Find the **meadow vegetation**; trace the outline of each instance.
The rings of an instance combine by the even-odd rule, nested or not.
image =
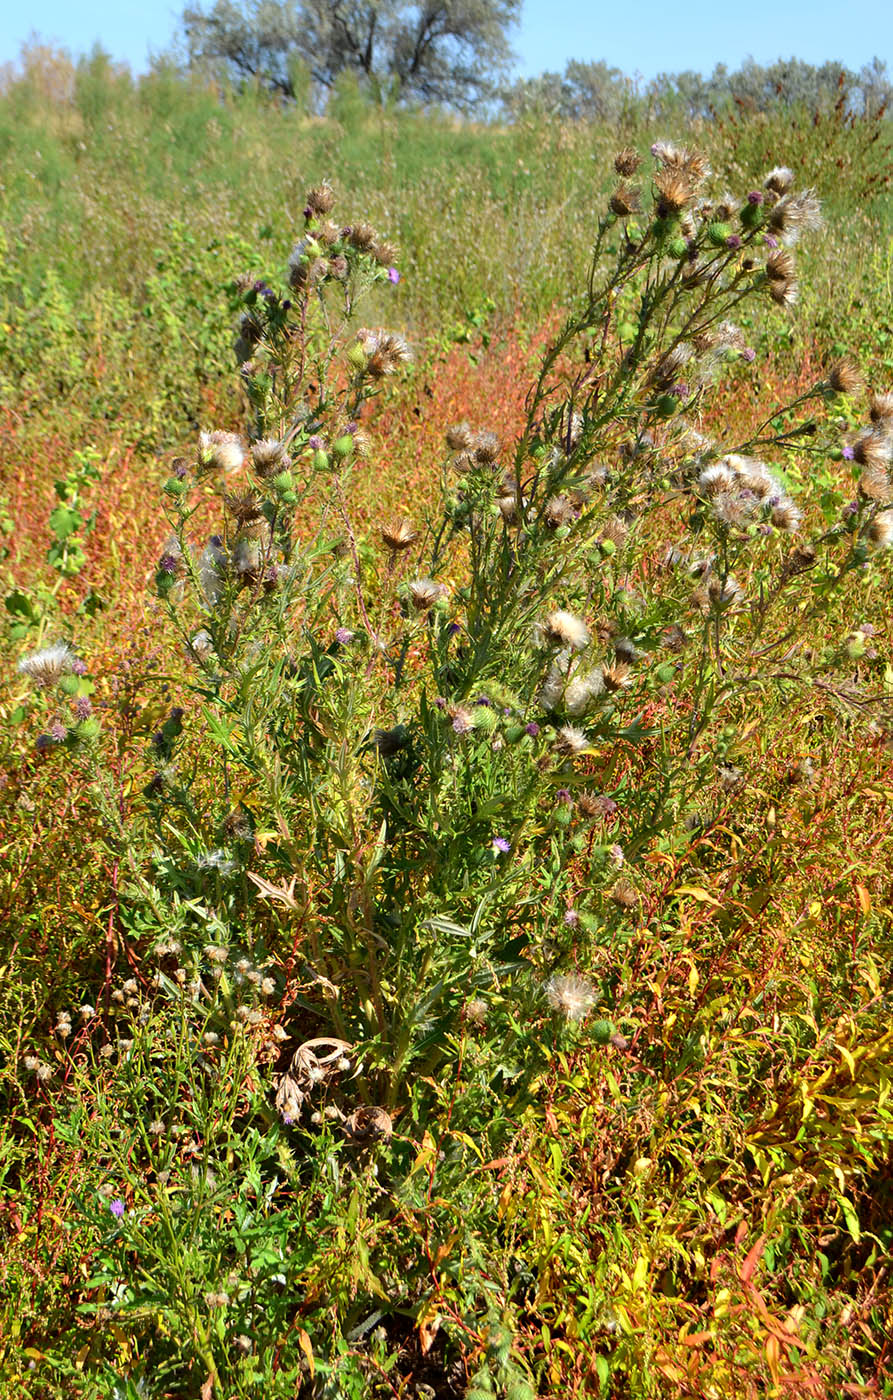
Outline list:
[[[882,112],[796,108],[698,119],[633,102],[600,127],[528,115],[492,125],[370,105],[345,81],[322,116],[187,80],[162,66],[138,83],[97,55],[78,64],[34,49],[0,95],[0,484],[2,921],[0,1001],[0,1379],[10,1397],[216,1397],[826,1397],[893,1394],[889,1333],[893,1233],[891,1068],[893,389],[891,129]]]

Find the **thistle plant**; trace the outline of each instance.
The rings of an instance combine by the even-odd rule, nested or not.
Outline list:
[[[423,511],[358,527],[351,485],[376,447],[374,401],[411,358],[401,334],[355,324],[362,305],[394,282],[395,250],[367,223],[336,224],[330,188],[312,190],[283,285],[247,277],[234,289],[242,310],[236,345],[246,414],[240,431],[208,426],[165,484],[170,531],[155,579],[176,649],[164,682],[182,692],[153,737],[144,798],[152,855],[141,865],[118,824],[129,879],[121,917],[157,965],[148,989],[122,989],[116,1017],[132,1016],[123,1058],[146,1056],[165,1016],[189,1049],[193,1156],[202,1166],[187,1194],[195,1222],[225,1173],[254,1229],[260,1212],[283,1257],[275,1194],[282,1188],[306,1264],[263,1263],[250,1287],[231,1232],[179,1317],[210,1380],[241,1394],[273,1379],[262,1353],[285,1328],[292,1380],[318,1365],[333,1396],[351,1365],[354,1385],[380,1386],[399,1313],[444,1330],[480,1393],[533,1394],[529,1374],[511,1348],[521,1291],[500,1251],[501,1206],[470,1170],[510,1145],[556,1057],[578,1050],[622,1058],[636,1030],[611,962],[639,937],[655,859],[692,845],[718,797],[738,790],[753,700],[815,691],[855,723],[888,723],[887,693],[871,666],[869,630],[818,656],[798,641],[804,626],[875,571],[892,536],[893,395],[875,392],[856,427],[861,374],[841,360],[789,403],[764,407],[744,437],[702,431],[712,397],[760,373],[739,321],[756,307],[781,316],[797,297],[796,242],[821,226],[816,197],[778,167],[757,188],[714,198],[702,156],[657,142],[647,174],[636,151],[618,153],[616,189],[598,218],[590,268],[531,385],[517,441],[503,444],[485,423],[448,426],[441,480]],[[164,1191],[148,1191],[128,1237],[149,1280],[127,1296],[138,1312],[172,1258],[189,1273],[185,1231],[167,1190],[178,1152],[145,1136],[165,1105],[145,1103],[133,1130],[144,1153],[164,1156]],[[318,1303],[329,1257],[302,1215],[302,1191],[333,1208],[328,1180],[351,1190],[353,1228],[362,1219],[354,1273],[333,1272],[334,1321]],[[263,1314],[272,1279],[286,1281],[288,1296],[275,1292],[275,1329]],[[462,1236],[463,1268],[438,1268]]]

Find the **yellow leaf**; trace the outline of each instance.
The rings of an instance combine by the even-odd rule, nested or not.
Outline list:
[[[297,1335],[298,1344],[306,1360],[311,1380],[315,1375],[315,1360],[311,1340],[306,1330],[300,1329]]]
[[[677,888],[674,892],[677,895],[686,895],[700,902],[710,904],[717,908],[721,907],[721,903],[711,894],[706,890],[700,887],[684,885]]]
[[[836,1047],[840,1052],[842,1057],[846,1063],[851,1074],[852,1079],[855,1080],[856,1076],[855,1071],[855,1061],[853,1056],[849,1049],[838,1043]]]
[[[690,995],[693,995],[697,988],[699,981],[699,974],[697,969],[693,964],[689,971],[688,982],[688,987]]]
[[[635,1291],[644,1291],[648,1278],[648,1260],[641,1254],[637,1260],[632,1278],[632,1286]]]
[[[856,889],[858,900],[862,913],[867,916],[871,910],[871,897],[869,891],[862,884],[857,884]]]

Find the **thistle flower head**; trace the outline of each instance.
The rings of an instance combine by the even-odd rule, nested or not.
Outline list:
[[[597,1002],[597,994],[591,983],[584,978],[573,974],[554,974],[545,985],[543,991],[551,1007],[568,1021],[575,1024],[583,1020]]]
[[[335,194],[329,183],[325,182],[320,185],[311,189],[307,194],[306,203],[307,208],[314,216],[323,217],[329,214],[335,205]]]
[[[216,430],[211,432],[201,431],[199,438],[199,451],[198,458],[199,466],[211,470],[218,470],[227,475],[241,468],[245,455],[244,444],[237,434]]]
[[[394,555],[404,552],[418,539],[418,534],[407,519],[401,519],[381,527],[380,534],[384,547]]]
[[[258,476],[262,478],[272,477],[288,467],[288,458],[285,446],[276,438],[262,438],[251,445],[251,456],[254,469]]]
[[[869,414],[871,421],[880,428],[886,431],[893,431],[893,391],[873,394],[870,401]]]
[[[573,726],[567,725],[558,729],[556,736],[556,747],[559,753],[565,756],[575,756],[585,751],[589,746],[589,740],[585,732]]]
[[[828,379],[829,386],[833,392],[848,395],[856,394],[862,386],[863,382],[861,373],[857,365],[851,360],[844,358],[833,364],[829,372]],[[891,412],[893,412],[893,396],[891,396]]]
[[[74,669],[75,657],[67,643],[61,642],[42,648],[21,658],[17,664],[17,670],[29,678],[38,688],[48,688],[58,683],[64,675],[71,673]]]
[[[589,630],[584,621],[566,610],[559,609],[549,613],[542,630],[546,641],[554,645],[565,646],[575,650],[582,650],[590,640]]]
[[[786,195],[792,187],[794,180],[794,173],[788,167],[775,167],[768,173],[764,182],[764,188],[779,197]]]
[[[357,332],[356,341],[366,355],[365,369],[371,378],[378,379],[394,374],[404,364],[412,358],[411,350],[405,341],[399,334],[381,329],[372,330],[363,328]]]
[[[641,164],[641,156],[633,147],[625,147],[616,154],[614,161],[614,171],[622,177],[628,177],[635,174]]]
[[[444,586],[429,578],[423,578],[412,581],[409,586],[410,599],[415,609],[420,612],[428,612],[444,594]]]
[[[893,545],[893,510],[886,510],[877,514],[869,525],[866,533],[869,540],[876,548],[887,548]]]

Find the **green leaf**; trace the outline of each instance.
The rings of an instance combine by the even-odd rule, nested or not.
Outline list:
[[[61,504],[51,512],[48,523],[59,541],[64,541],[76,531],[82,521],[79,512]]]

